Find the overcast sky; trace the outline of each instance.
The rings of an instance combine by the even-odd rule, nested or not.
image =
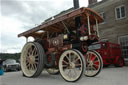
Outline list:
[[[62,11],[67,9],[73,7],[73,0],[0,0],[0,52],[7,53],[14,53],[21,52],[21,50],[23,46],[25,43],[25,38],[23,37],[19,38],[16,36],[20,33],[32,28],[41,23],[46,19],[61,12]],[[82,6],[87,7],[88,3],[88,0],[79,0],[81,8]]]

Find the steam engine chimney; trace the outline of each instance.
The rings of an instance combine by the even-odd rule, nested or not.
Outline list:
[[[75,9],[79,8],[79,0],[73,0],[74,5],[74,9]]]
[[[79,16],[75,18],[75,22],[76,32],[76,36],[79,36],[80,34],[78,31],[79,27],[80,29],[81,23],[81,17]],[[74,4],[74,9],[78,9],[79,7],[79,0],[73,0]]]
[[[95,4],[96,2],[97,4],[97,0],[88,0],[88,4],[91,5]]]

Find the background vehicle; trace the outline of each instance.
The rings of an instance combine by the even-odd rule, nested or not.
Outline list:
[[[122,67],[124,64],[124,60],[121,54],[121,48],[119,44],[117,44],[109,42],[97,42],[95,43],[94,43],[88,47],[90,51],[91,50],[96,50],[101,56],[102,57],[104,66],[109,66],[107,65],[113,64],[117,67]]]
[[[4,71],[10,71],[15,70],[19,71],[20,69],[20,64],[15,61],[17,60],[12,59],[8,59],[3,62],[3,67]]]

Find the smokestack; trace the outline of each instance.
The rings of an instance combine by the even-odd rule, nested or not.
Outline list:
[[[81,20],[80,16],[79,16],[75,18],[75,24],[76,32],[76,36],[78,36],[78,39],[80,34],[77,29],[79,29],[81,25]],[[74,9],[78,9],[79,7],[79,0],[73,0],[74,4]]]
[[[79,7],[79,0],[73,0],[74,4],[74,9],[80,8]]]

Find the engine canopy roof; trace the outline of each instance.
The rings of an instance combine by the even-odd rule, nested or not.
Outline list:
[[[51,20],[43,22],[43,23],[33,28],[18,35],[18,37],[24,36],[27,37],[31,36],[34,37],[39,37],[45,34],[47,33],[45,32],[52,33],[57,33],[55,32],[60,33],[62,33],[64,31],[65,27],[63,24],[64,22],[65,24],[69,30],[74,30],[75,28],[75,18],[79,16],[81,17],[81,23],[85,24],[86,22],[87,24],[87,16],[89,16],[90,20],[90,24],[93,25],[97,24],[96,23],[96,18],[98,22],[98,23],[102,23],[104,20],[98,13],[93,10],[92,10],[89,8],[82,7],[82,8],[77,9],[62,15],[55,18]]]

